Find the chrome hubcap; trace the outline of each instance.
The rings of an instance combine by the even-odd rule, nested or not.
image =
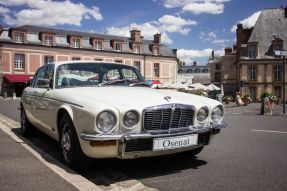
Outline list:
[[[67,163],[70,163],[72,160],[72,139],[71,132],[68,128],[68,126],[66,126],[63,128],[61,142],[62,151],[64,159]]]

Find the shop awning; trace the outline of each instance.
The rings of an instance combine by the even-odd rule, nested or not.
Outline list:
[[[27,75],[19,75],[9,74],[5,74],[4,77],[5,78],[10,82],[8,83],[27,83],[32,77],[33,76]]]

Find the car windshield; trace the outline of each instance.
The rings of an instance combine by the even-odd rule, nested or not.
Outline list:
[[[57,68],[55,83],[56,81],[56,88],[78,87],[89,86],[106,86],[110,85],[117,86],[131,86],[131,87],[139,85],[145,85],[145,81],[139,72],[134,68],[130,66],[126,65],[117,64],[99,63],[74,63],[61,65]]]

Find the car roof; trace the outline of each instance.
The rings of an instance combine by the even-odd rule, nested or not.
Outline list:
[[[130,65],[114,62],[98,61],[88,61],[78,60],[74,60],[72,61],[64,61],[54,62],[50,63],[55,65],[55,67],[56,67],[60,65],[67,64],[73,64],[77,63],[81,64],[85,63],[98,64],[114,64],[128,66]],[[132,67],[131,65],[130,67]]]

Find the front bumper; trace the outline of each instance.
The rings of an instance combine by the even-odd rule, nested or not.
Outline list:
[[[204,145],[208,145],[210,140],[210,135],[218,133],[221,129],[227,127],[226,123],[221,123],[219,124],[211,124],[210,126],[202,127],[196,127],[198,128],[191,127],[161,131],[149,131],[137,134],[136,133],[116,134],[97,134],[81,133],[80,136],[81,139],[87,141],[107,141],[116,140],[118,143],[118,149],[117,157],[122,158],[131,158],[147,156],[153,156],[173,153],[180,152],[193,149]],[[162,151],[152,151],[153,143],[153,139],[156,138],[171,137],[189,135],[191,134],[199,134],[198,144],[192,147]]]
[[[168,137],[185,135],[197,133],[204,133],[209,131],[213,132],[221,129],[226,127],[227,125],[228,124],[221,122],[223,123],[213,124],[209,125],[211,126],[194,128],[193,127],[183,128],[179,130],[173,129],[174,130],[158,131],[149,131],[141,133],[135,133],[115,134],[98,134],[82,133],[80,134],[80,138],[87,141],[98,141],[119,140],[123,141],[127,140],[144,139],[151,138],[155,138]]]

